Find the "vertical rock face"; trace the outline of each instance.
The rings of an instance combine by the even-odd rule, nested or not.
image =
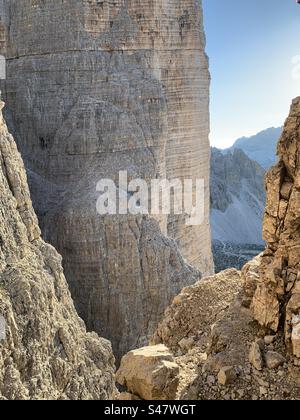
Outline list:
[[[0,399],[107,399],[112,397],[114,392],[114,360],[110,343],[94,334],[87,334],[83,323],[76,313],[61,266],[61,258],[51,246],[42,241],[36,216],[32,208],[24,166],[13,139],[8,132],[0,110],[0,317],[1,321],[0,344]],[[1,110],[4,103],[0,102]]]
[[[254,276],[249,273],[245,273],[246,280],[245,289],[251,303],[251,307],[255,318],[261,325],[277,333],[281,324],[284,323],[286,344],[296,359],[300,363],[299,333],[300,317],[300,166],[299,162],[300,154],[300,97],[293,101],[290,114],[285,124],[283,133],[278,146],[279,163],[269,171],[266,179],[267,195],[267,202],[263,229],[267,247]]]
[[[14,130],[20,134],[20,147],[28,169],[34,204],[40,219],[44,235],[62,254],[66,274],[76,306],[88,327],[111,339],[117,355],[145,343],[171,300],[183,287],[194,282],[198,274],[186,264],[180,253],[204,274],[209,274],[213,269],[210,246],[209,209],[209,157],[208,130],[209,73],[204,47],[201,2],[193,0],[151,0],[81,1],[4,0],[0,5],[7,22],[8,76],[4,89],[7,102],[14,119]],[[119,170],[128,170],[128,178],[204,178],[207,190],[205,201],[205,222],[199,227],[187,227],[182,216],[163,217],[156,221],[147,217],[100,217],[96,211],[96,183],[103,178],[117,179]]]

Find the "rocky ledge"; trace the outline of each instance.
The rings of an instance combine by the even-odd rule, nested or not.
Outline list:
[[[241,272],[229,270],[201,281],[183,290],[167,310],[164,318],[153,337],[153,345],[163,344],[173,351],[175,363],[179,366],[178,377],[177,399],[250,400],[275,400],[280,399],[299,400],[300,394],[300,216],[300,97],[294,100],[278,146],[279,163],[269,171],[266,178],[267,200],[263,231],[267,245],[265,251],[245,266]],[[135,387],[133,394],[143,397]],[[122,368],[124,373],[124,365],[128,359],[124,358]],[[170,378],[165,377],[166,387]]]

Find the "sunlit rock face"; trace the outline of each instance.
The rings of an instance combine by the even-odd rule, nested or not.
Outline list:
[[[4,87],[5,97],[11,113],[10,121],[26,163],[35,207],[38,213],[44,236],[62,253],[66,275],[78,310],[90,328],[111,339],[117,355],[145,343],[155,328],[169,302],[183,287],[194,282],[200,275],[188,262],[205,275],[213,271],[211,252],[209,217],[209,77],[202,20],[201,2],[192,0],[149,0],[83,1],[1,0],[1,11],[7,30],[8,77]],[[103,178],[117,179],[120,170],[127,170],[129,178],[193,178],[204,178],[206,187],[205,202],[205,221],[201,226],[187,227],[183,216],[164,216],[155,220],[145,216],[100,217],[96,211],[96,183]]]
[[[300,98],[296,98],[293,102],[290,113],[285,125],[278,147],[279,163],[269,171],[266,178],[267,198],[263,230],[264,238],[267,243],[267,248],[261,259],[257,276],[253,278],[250,274],[246,275],[245,289],[248,295],[254,317],[263,326],[275,332],[279,330],[284,323],[286,345],[295,359],[295,363],[300,365],[299,333],[300,317],[300,217],[300,168],[299,164],[300,148]]]
[[[1,111],[4,105],[0,100],[0,325],[0,400],[67,400],[110,399],[115,395],[114,372],[114,359],[110,343],[106,340],[100,338],[94,333],[87,333],[83,322],[77,315],[64,275],[60,257],[53,247],[44,242],[41,238],[37,218],[32,207],[24,165],[13,138],[9,133]]]

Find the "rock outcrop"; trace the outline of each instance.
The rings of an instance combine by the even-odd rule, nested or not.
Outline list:
[[[285,124],[282,136],[278,146],[279,163],[270,170],[266,178],[267,200],[264,222],[263,233],[268,246],[262,257],[255,277],[246,274],[245,279],[246,283],[245,289],[250,301],[250,306],[254,317],[263,327],[276,333],[283,327],[285,331],[285,342],[290,352],[295,358],[295,363],[300,366],[299,330],[300,318],[300,166],[299,162],[300,154],[300,97],[293,101],[290,114]]]
[[[114,360],[110,343],[94,334],[87,333],[83,322],[76,313],[64,276],[60,257],[55,250],[41,239],[38,222],[32,207],[25,170],[12,136],[8,132],[2,114],[3,103],[0,101],[0,325],[0,399],[16,400],[31,399],[39,400],[44,399],[105,399],[112,398],[115,392],[114,381]]]
[[[293,101],[290,115],[287,120],[278,147],[279,163],[269,171],[266,178],[267,200],[264,224],[264,237],[267,242],[266,251],[245,265],[241,273],[234,270],[228,270],[197,283],[191,287],[185,288],[168,309],[153,338],[153,344],[165,344],[174,352],[176,362],[180,368],[177,399],[250,400],[300,400],[299,322],[300,316],[300,293],[299,272],[300,250],[300,158],[300,97]]]
[[[163,343],[177,355],[184,354],[197,343],[198,347],[205,346],[212,325],[222,317],[242,287],[241,273],[233,268],[213,276],[199,281],[192,286],[185,288],[173,301],[172,305],[167,309],[163,320],[160,324],[152,338],[152,343],[156,344]]]
[[[1,15],[5,16],[8,66],[4,94],[12,116],[10,120],[28,171],[34,205],[39,217],[44,237],[57,248],[63,257],[64,268],[77,309],[89,328],[112,340],[117,357],[129,349],[146,344],[171,300],[183,287],[194,282],[200,275],[184,262],[184,258],[206,276],[213,272],[209,220],[209,151],[208,132],[209,77],[202,20],[201,2],[192,0],[150,0],[83,1],[1,0]],[[103,178],[117,181],[119,170],[127,170],[129,180],[136,178],[147,180],[159,178],[204,179],[206,184],[205,205],[205,222],[200,226],[185,226],[185,217],[171,214],[154,220],[147,217],[101,217],[96,213],[97,182]]]
[[[122,359],[121,365],[116,377],[117,382],[122,386],[126,388],[128,395],[145,400],[172,400],[176,399],[179,382],[179,367],[175,362],[174,355],[163,345],[151,346],[132,351],[125,355]]]

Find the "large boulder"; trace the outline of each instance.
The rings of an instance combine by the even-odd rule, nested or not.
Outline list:
[[[156,345],[143,348],[129,352],[122,360],[121,365],[116,377],[117,381],[120,385],[125,386],[128,392],[145,400],[175,400],[179,382],[179,367],[175,362],[174,355],[163,345]]]

